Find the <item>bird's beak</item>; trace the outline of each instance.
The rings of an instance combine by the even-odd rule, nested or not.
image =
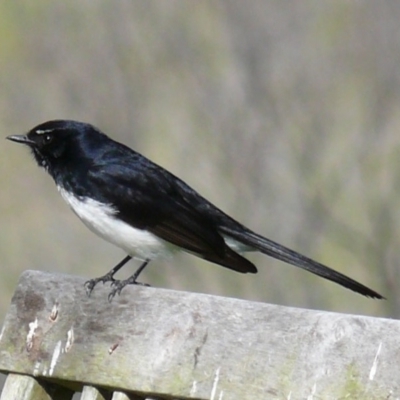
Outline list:
[[[23,135],[10,135],[12,136],[7,136],[6,139],[16,142],[21,143],[28,145],[34,145],[35,143],[34,141],[30,140],[27,136]]]

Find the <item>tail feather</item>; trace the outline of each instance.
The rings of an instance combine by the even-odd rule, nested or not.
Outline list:
[[[257,269],[254,264],[250,262],[250,261],[226,246],[223,257],[213,253],[209,253],[203,254],[198,256],[206,260],[220,265],[235,271],[242,273],[257,273]]]
[[[227,227],[220,227],[220,232],[245,245],[253,248],[267,255],[295,266],[299,267],[312,273],[334,282],[356,292],[368,297],[380,299],[384,299],[384,297],[378,293],[356,281],[326,266],[298,253],[275,242],[251,231],[240,231]]]

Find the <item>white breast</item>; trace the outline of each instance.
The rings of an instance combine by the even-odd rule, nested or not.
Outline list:
[[[166,256],[177,250],[177,247],[159,238],[150,232],[140,229],[135,228],[115,217],[116,211],[110,204],[104,204],[89,198],[80,199],[75,196],[58,185],[58,190],[64,199],[75,213],[90,230],[107,241],[123,249],[125,252],[133,257],[143,260]]]

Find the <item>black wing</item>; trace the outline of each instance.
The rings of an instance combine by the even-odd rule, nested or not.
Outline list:
[[[214,220],[208,215],[187,202],[176,184],[179,179],[139,154],[129,149],[119,148],[114,157],[104,157],[88,170],[88,187],[102,187],[102,201],[112,205],[118,210],[118,217],[132,226],[149,231],[162,239],[202,258],[239,272],[257,272],[256,267],[249,261],[229,248],[222,237]]]

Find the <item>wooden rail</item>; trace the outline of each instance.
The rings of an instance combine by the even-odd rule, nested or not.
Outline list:
[[[4,323],[0,341],[0,370],[9,374],[0,400],[70,399],[74,392],[83,391],[81,399],[184,399],[215,400],[276,399],[396,399],[400,397],[400,321],[286,307],[201,294],[146,287],[128,287],[109,304],[107,297],[110,286],[97,286],[89,299],[86,295],[81,277],[26,270],[21,277]]]

